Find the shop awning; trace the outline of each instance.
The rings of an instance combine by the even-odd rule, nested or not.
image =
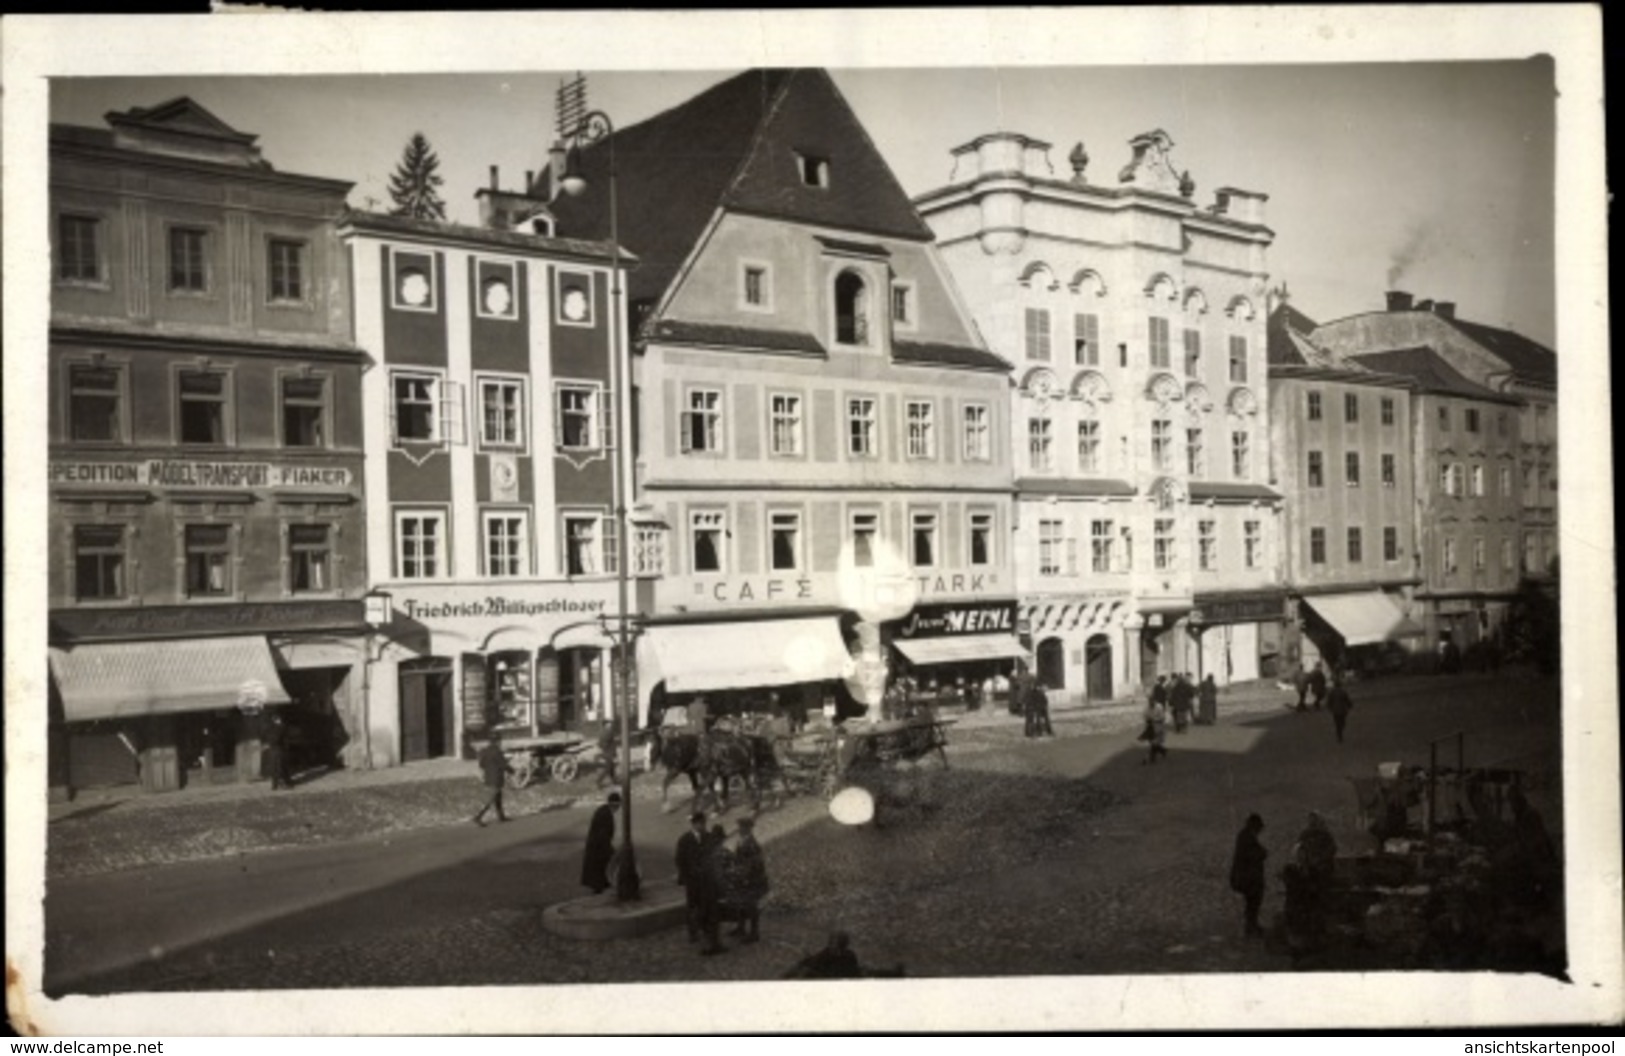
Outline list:
[[[898,639],[893,642],[896,648],[915,665],[924,665],[1020,658],[1027,658],[1029,653],[1014,636],[1006,634],[988,634],[919,639]]]
[[[1393,639],[1416,636],[1425,633],[1422,627],[1407,618],[1392,599],[1380,591],[1309,597],[1304,599],[1343,639],[1346,646],[1370,645]]]
[[[49,658],[69,722],[229,708],[248,703],[281,704],[289,703],[265,637],[246,636],[224,638],[80,645],[70,650],[51,648]]]
[[[843,679],[851,660],[834,617],[648,627],[644,636],[654,653],[655,679],[664,679],[668,693],[690,693]]]

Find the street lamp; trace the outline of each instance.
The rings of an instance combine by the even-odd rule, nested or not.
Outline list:
[[[640,898],[640,879],[637,872],[632,834],[631,757],[631,713],[636,704],[631,698],[631,631],[629,627],[629,558],[627,485],[624,461],[629,455],[625,442],[629,407],[624,404],[626,369],[622,330],[623,294],[618,224],[617,173],[613,123],[603,111],[583,112],[570,130],[561,130],[562,141],[554,146],[551,163],[563,171],[558,185],[566,195],[577,197],[587,189],[587,181],[581,171],[582,148],[607,139],[609,212],[612,261],[611,287],[612,310],[610,315],[613,401],[615,405],[612,474],[615,509],[617,564],[617,599],[614,664],[616,673],[615,704],[619,715],[623,845],[616,887],[618,901],[634,901]]]
[[[387,629],[393,621],[393,596],[389,591],[375,587],[363,595],[364,620],[370,632],[364,647],[363,683],[362,696],[364,704],[361,720],[365,769],[373,769],[372,745],[371,747],[372,669],[375,662],[372,651],[372,639],[374,635],[382,635],[387,644]]]

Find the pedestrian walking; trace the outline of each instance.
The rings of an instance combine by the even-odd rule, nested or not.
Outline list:
[[[1327,704],[1333,719],[1338,743],[1343,743],[1347,715],[1354,705],[1342,681],[1336,681],[1332,685],[1328,695]]]
[[[1207,674],[1199,686],[1198,697],[1199,704],[1197,721],[1201,724],[1212,725],[1216,724],[1217,707],[1217,688],[1212,674]]]
[[[289,771],[287,753],[289,736],[286,721],[279,712],[271,711],[268,715],[266,731],[266,765],[270,772],[272,790],[290,789],[294,786]]]
[[[504,788],[509,769],[506,757],[502,751],[500,734],[494,733],[478,754],[478,764],[482,772],[483,784],[487,794],[485,802],[471,820],[483,828],[485,814],[494,808],[499,823],[509,820],[504,811],[503,802]]]
[[[1169,693],[1170,701],[1170,708],[1176,733],[1184,733],[1191,719],[1195,694],[1194,687],[1185,674],[1175,674]]]
[[[1154,764],[1159,758],[1168,754],[1165,743],[1167,723],[1167,706],[1153,694],[1144,713],[1145,726],[1139,738],[1148,742],[1148,755],[1144,764]]]
[[[605,803],[596,809],[590,823],[582,867],[581,883],[599,895],[610,887],[609,865],[614,855],[615,816],[622,799],[619,791],[611,791]]]
[[[1049,714],[1049,704],[1046,690],[1030,675],[1026,677],[1023,693],[1023,710],[1026,718],[1025,733],[1026,737],[1055,736]]]
[[[621,754],[620,747],[619,723],[612,719],[604,722],[599,732],[597,743],[601,765],[598,771],[596,786],[600,788],[607,784],[619,784],[618,768]]]
[[[1259,919],[1265,885],[1265,861],[1268,853],[1259,841],[1259,834],[1264,830],[1264,822],[1259,814],[1251,813],[1237,836],[1231,865],[1229,882],[1232,889],[1244,897],[1244,933],[1249,936],[1263,934]]]
[[[766,896],[770,888],[764,853],[754,836],[754,819],[746,817],[738,820],[736,843],[731,856],[731,874],[728,889],[738,919],[732,934],[742,937],[743,943],[759,942],[760,903]]]
[[[1301,661],[1296,667],[1293,681],[1297,696],[1296,710],[1300,712],[1306,711],[1306,700],[1309,688],[1309,675]]]
[[[1318,661],[1309,676],[1309,687],[1313,708],[1319,710],[1323,705],[1326,699],[1328,684],[1327,675],[1323,663]]]
[[[687,913],[686,918],[689,942],[694,942],[701,937],[703,924],[701,897],[703,893],[703,882],[701,877],[704,843],[707,837],[706,816],[703,812],[691,813],[691,827],[677,842],[676,853],[677,883],[685,888]]]

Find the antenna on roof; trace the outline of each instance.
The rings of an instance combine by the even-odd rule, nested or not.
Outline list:
[[[562,82],[556,93],[556,136],[562,140],[571,137],[578,129],[587,111],[586,79],[579,71],[573,80]]]

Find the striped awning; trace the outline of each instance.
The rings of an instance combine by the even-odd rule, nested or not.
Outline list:
[[[269,647],[264,637],[248,636],[78,645],[71,649],[50,648],[49,659],[69,722],[289,703]]]

